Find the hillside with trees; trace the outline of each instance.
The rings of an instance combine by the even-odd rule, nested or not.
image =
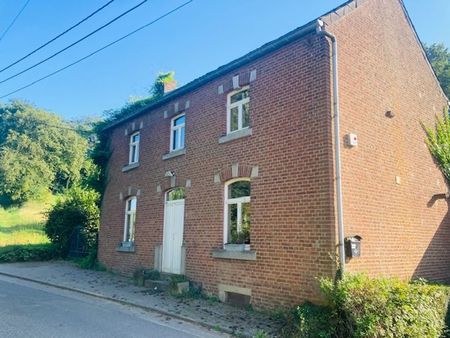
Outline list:
[[[0,203],[4,206],[18,204],[37,199],[43,194],[50,192],[54,194],[61,193],[65,189],[80,183],[88,177],[94,175],[96,170],[88,151],[89,147],[88,140],[83,133],[83,127],[68,123],[55,114],[21,101],[14,101],[6,105],[0,106]]]

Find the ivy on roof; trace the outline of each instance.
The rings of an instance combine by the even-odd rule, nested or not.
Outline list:
[[[106,117],[105,121],[105,125],[117,120],[120,120],[132,115],[137,112],[143,109],[151,103],[161,98],[164,94],[164,85],[173,81],[174,81],[175,71],[170,71],[168,72],[160,72],[156,78],[149,91],[150,96],[136,100],[133,100],[127,103],[123,107],[116,109],[112,109],[105,112]]]

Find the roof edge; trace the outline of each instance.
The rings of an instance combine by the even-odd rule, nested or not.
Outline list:
[[[266,55],[292,42],[300,39],[310,33],[314,32],[316,28],[316,23],[318,19],[324,20],[326,24],[333,22],[340,19],[369,0],[347,0],[342,4],[306,24],[289,32],[282,36],[265,44],[258,48],[212,71],[211,71],[179,88],[172,91],[157,100],[152,102],[145,107],[131,114],[111,122],[104,127],[101,132],[106,131],[149,111],[165,104],[171,100],[188,93],[223,75]],[[418,35],[402,0],[398,0],[421,48],[423,54],[432,72],[444,98],[448,99],[443,90],[428,58]]]
[[[446,100],[448,105],[450,105],[450,101],[446,94],[445,93],[442,87],[435,71],[427,55],[425,50],[424,45],[420,39],[420,38],[411,19],[408,11],[403,1],[404,0],[398,0],[406,18],[408,23],[412,29],[412,30],[421,50],[425,60],[429,67],[438,87],[441,92],[441,93]]]
[[[212,71],[211,71],[179,88],[172,91],[140,110],[134,113],[117,120],[113,121],[100,130],[103,132],[121,124],[146,112],[167,103],[167,102],[194,90],[207,83],[231,71],[268,54],[315,31],[316,27],[316,19],[306,24],[270,42],[269,42],[239,58],[232,61]]]

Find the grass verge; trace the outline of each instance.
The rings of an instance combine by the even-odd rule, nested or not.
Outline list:
[[[45,234],[43,228],[45,219],[43,213],[51,204],[54,198],[50,198],[45,201],[28,202],[20,207],[13,207],[5,209],[0,208],[0,247],[25,244],[42,244],[49,243],[49,240]]]

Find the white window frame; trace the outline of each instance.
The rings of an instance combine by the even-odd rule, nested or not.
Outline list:
[[[250,178],[236,178],[226,182],[224,186],[224,218],[223,245],[228,244],[231,239],[228,238],[229,234],[228,213],[229,212],[228,208],[229,204],[237,204],[237,227],[238,233],[241,229],[242,221],[242,203],[251,203],[251,197],[249,196],[242,197],[229,199],[228,194],[229,186],[234,183],[241,181],[246,181],[251,183]]]
[[[227,96],[227,134],[228,134],[240,131],[244,129],[247,129],[251,126],[243,127],[242,128],[243,118],[243,105],[249,102],[250,101],[250,97],[248,97],[242,100],[238,101],[234,103],[231,103],[231,96],[232,96],[242,91],[249,90],[249,86],[246,86],[239,89],[229,93]],[[238,129],[233,131],[231,131],[231,110],[236,107],[238,107]]]
[[[185,116],[185,112],[176,116],[171,119],[170,138],[170,152],[172,152],[184,149],[186,145],[185,141],[186,135],[186,131],[185,124],[186,126],[186,121],[182,124],[175,126],[175,121],[179,118]],[[173,136],[175,131],[179,133],[180,137],[178,139],[178,143],[174,149],[174,136]],[[181,129],[184,128],[184,134],[183,147],[181,147],[181,134],[182,136]]]
[[[135,233],[136,214],[137,206],[137,198],[136,196],[132,196],[128,198],[127,197],[125,204],[125,213],[124,228],[123,239],[123,243],[134,243],[134,238],[132,241],[131,236],[128,240],[127,238],[127,234],[128,232],[136,234]],[[131,204],[132,199],[136,201],[135,206],[136,204],[136,208],[134,209],[129,210],[128,206],[131,205]],[[134,217],[130,217],[130,219],[134,219],[134,223],[132,224],[128,224],[128,221],[129,217],[127,216],[132,216],[134,213]],[[132,228],[132,231],[128,231],[129,228]]]
[[[131,133],[129,140],[129,164],[134,164],[139,162],[139,158],[140,138],[140,132],[136,132],[132,134]],[[139,140],[133,142],[133,137],[137,136],[135,135],[139,135]],[[135,148],[135,157],[133,160],[133,148]]]

